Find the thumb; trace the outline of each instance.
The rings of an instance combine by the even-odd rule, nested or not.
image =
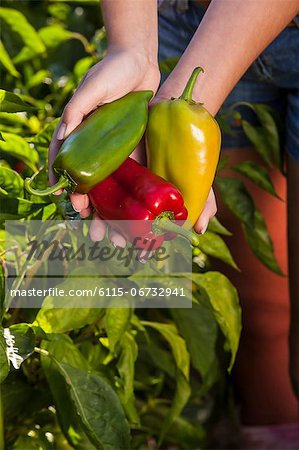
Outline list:
[[[62,116],[60,125],[57,134],[57,139],[62,140],[66,139],[79,124],[83,121],[84,117],[94,110],[104,102],[100,101],[103,100],[104,94],[102,90],[101,83],[96,83],[97,80],[87,72],[87,73],[79,85],[73,96],[64,109]]]

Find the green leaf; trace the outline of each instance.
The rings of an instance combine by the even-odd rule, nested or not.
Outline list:
[[[3,328],[0,328],[0,369],[1,367],[0,374],[0,383],[2,383],[6,378],[10,370],[10,365],[9,361],[7,357],[6,348],[6,342],[3,335]]]
[[[36,322],[46,333],[63,333],[75,329],[79,329],[86,325],[93,323],[102,314],[102,309],[98,308],[76,308],[77,298],[69,295],[62,296],[47,296],[44,301],[42,307],[39,311],[36,317]],[[73,288],[74,290],[82,288],[82,279],[70,278],[58,285],[59,289],[63,289],[65,293],[69,293]],[[94,280],[89,280],[88,288],[92,289],[99,284],[99,280],[95,278]]]
[[[46,148],[48,148],[50,144],[52,137],[53,134],[59,122],[60,118],[59,118],[52,120],[52,122],[46,125],[37,135],[30,139],[30,142],[34,143],[34,144],[39,150],[39,147]]]
[[[283,275],[278,263],[274,254],[273,244],[269,235],[266,224],[262,215],[260,211],[256,210],[254,218],[254,227],[244,226],[244,231],[246,239],[250,246],[253,252],[262,263],[271,270],[279,275]]]
[[[64,42],[73,38],[75,34],[68,30],[64,29],[61,25],[55,24],[49,26],[41,28],[38,32],[39,36],[45,45],[48,49],[53,49],[59,46]]]
[[[128,424],[117,396],[108,383],[98,374],[93,373],[74,368],[67,364],[58,362],[55,358],[55,362],[60,373],[66,381],[69,393],[77,411],[83,428],[86,434],[97,449],[105,450],[130,449],[130,437]]]
[[[19,323],[21,324],[16,324],[9,327],[10,334],[13,335],[15,342],[14,346],[18,349],[17,352],[24,360],[30,356],[34,352],[35,342],[35,334],[32,328],[28,324],[24,323]]]
[[[122,403],[123,407],[132,423],[139,425],[139,419],[138,414],[135,407],[134,386],[135,360],[136,361],[138,353],[138,349],[137,345],[133,336],[127,332],[122,338],[121,345],[121,350],[120,357],[117,364],[118,371],[122,382],[122,388],[119,394],[120,399]]]
[[[5,294],[5,276],[4,269],[3,265],[4,263],[0,258],[0,324],[2,321],[3,315],[5,310],[4,306]]]
[[[5,141],[0,141],[0,152],[8,154],[24,162],[29,167],[34,171],[38,171],[39,156],[36,150],[30,147],[30,146],[22,137],[15,135],[11,133],[3,133],[2,134]]]
[[[232,167],[236,171],[244,175],[250,179],[254,183],[258,186],[271,194],[276,197],[279,198],[279,197],[275,190],[274,186],[270,177],[267,170],[261,166],[251,161],[245,161],[241,163]]]
[[[6,423],[10,422],[17,417],[19,421],[21,415],[27,408],[28,404],[31,400],[33,395],[33,387],[29,383],[25,382],[21,379],[9,376],[4,382],[1,387],[1,397],[4,415]]]
[[[80,82],[82,78],[89,69],[97,62],[95,58],[93,57],[88,56],[77,61],[77,62],[74,67],[73,72],[77,82],[78,83]]]
[[[43,82],[44,84],[45,79],[50,77],[51,73],[49,72],[50,71],[42,69],[44,70],[40,70],[33,74],[33,75],[28,81],[26,86],[28,90],[29,90],[37,86],[40,86]]]
[[[218,331],[216,322],[213,314],[208,308],[193,302],[192,308],[182,308],[172,309],[171,313],[181,334],[186,341],[187,347],[191,357],[192,365],[198,370],[204,381],[209,375],[212,366],[217,358],[215,348]]]
[[[159,67],[161,72],[164,73],[170,73],[175,67],[179,60],[179,57],[168,57],[170,58],[165,58],[165,59],[159,62]]]
[[[238,106],[246,106],[252,110],[256,115],[260,123],[260,126],[254,126],[245,120],[241,120],[243,129],[246,135],[255,147],[257,151],[268,165],[272,166],[272,160],[280,169],[282,165],[281,149],[278,124],[274,110],[267,105],[266,105],[256,103],[240,102],[234,104],[234,108]]]
[[[45,206],[45,203],[34,203],[24,199],[16,197],[17,198],[9,197],[5,190],[0,189],[0,197],[1,205],[0,218],[0,222],[7,220],[14,220],[26,217],[32,214]]]
[[[186,347],[186,343],[182,337],[178,333],[177,329],[174,324],[168,324],[153,322],[142,321],[142,324],[154,329],[160,333],[168,343],[172,351],[173,356],[176,363],[177,370],[176,379],[177,381],[175,395],[169,412],[163,424],[160,437],[160,444],[169,428],[175,419],[179,416],[186,404],[190,396],[191,390],[189,382],[190,356]]]
[[[0,111],[3,112],[11,113],[36,110],[36,108],[26,104],[19,96],[11,92],[0,89]]]
[[[211,308],[216,320],[226,339],[226,344],[231,353],[231,360],[228,370],[231,370],[232,366],[233,366],[239,342],[241,330],[241,310],[239,304],[238,294],[236,290],[229,280],[221,273],[212,271],[202,274],[194,273],[190,276],[194,283],[198,285],[199,289],[205,293],[208,298]]]
[[[1,63],[4,67],[10,74],[11,75],[16,78],[19,78],[20,76],[19,72],[16,69],[12,61],[3,44],[1,40],[0,41],[0,59]]]
[[[208,231],[228,236],[230,236],[233,234],[223,226],[217,218],[216,216],[209,220]]]
[[[58,419],[63,432],[68,438],[72,445],[77,446],[80,441],[81,446],[87,439],[82,429],[79,424],[76,411],[70,397],[66,395],[67,387],[65,379],[58,370],[57,366],[51,358],[41,355],[41,361],[42,367],[54,399],[57,410]],[[43,340],[41,345],[42,349],[46,350],[58,361],[68,364],[69,366],[83,370],[88,370],[88,363],[81,353],[68,336],[64,335],[54,335],[48,335],[48,340]],[[85,448],[94,448],[88,440]],[[70,432],[70,430],[75,430],[75,433]]]
[[[4,166],[0,166],[0,184],[1,188],[5,190],[9,195],[14,196],[23,196],[23,192],[24,182],[21,176],[15,171],[11,169]]]
[[[106,310],[105,321],[105,326],[107,334],[109,341],[109,347],[112,353],[114,352],[118,343],[120,342],[129,326],[132,313],[132,310],[128,308],[113,308],[113,304]]]
[[[29,48],[34,55],[38,55],[44,53],[46,49],[43,43],[35,30],[32,26],[27,20],[25,16],[19,11],[15,9],[7,8],[0,7],[0,17],[5,24],[15,33],[20,37],[24,45]]]
[[[83,5],[90,4],[99,4],[100,2],[100,0],[50,0],[50,2],[61,3],[78,3]]]
[[[254,204],[253,200],[251,196],[244,185],[241,181],[233,178],[227,177],[217,177],[216,182],[218,186],[222,196],[224,202],[235,216],[243,223],[247,225],[252,226],[254,221]]]
[[[236,269],[239,269],[235,262],[227,246],[221,237],[213,232],[208,231],[201,235],[197,235],[199,243],[198,243],[197,247],[206,254],[215,258],[217,258],[223,261]]]

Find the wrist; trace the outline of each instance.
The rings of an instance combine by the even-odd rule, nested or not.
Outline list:
[[[110,58],[124,61],[125,59],[127,65],[130,65],[136,75],[136,85],[134,86],[134,90],[151,90],[156,94],[160,81],[160,74],[157,56],[145,51],[143,47],[139,46],[133,49],[117,45],[117,46],[109,46],[107,53],[106,58]]]

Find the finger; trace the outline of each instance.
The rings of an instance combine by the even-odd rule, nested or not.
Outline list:
[[[87,208],[82,210],[81,210],[80,214],[81,218],[85,218],[89,217],[92,212],[92,208],[90,207]]]
[[[116,247],[125,248],[126,244],[126,239],[121,234],[116,231],[112,229],[110,230],[109,231],[109,238],[112,244]]]
[[[75,194],[70,194],[70,199],[73,207],[75,211],[80,212],[85,209],[88,208],[89,204],[89,198],[87,194],[83,194],[73,193]]]
[[[195,226],[194,227],[195,231],[199,233],[204,234],[208,226],[209,222],[210,219],[216,215],[217,209],[216,201],[213,189],[211,189],[209,193],[209,195],[203,210]]]
[[[89,235],[92,241],[101,241],[104,239],[106,232],[106,225],[104,221],[95,213],[90,226],[89,231]]]
[[[48,159],[48,173],[49,181],[51,186],[55,184],[57,180],[52,171],[52,165],[62,143],[61,141],[57,139],[57,135],[59,131],[59,127],[61,123],[61,121],[60,121],[53,134],[50,145],[49,144]],[[58,195],[62,193],[64,191],[61,189],[57,191],[56,190],[55,194]]]
[[[99,69],[94,66],[93,70],[86,73],[73,96],[63,111],[62,120],[59,128],[58,135],[60,139],[66,139],[79,124],[83,121],[84,117],[103,103],[103,99],[105,96],[103,89],[103,84],[99,78],[99,76],[93,76],[92,73]]]
[[[145,249],[139,254],[138,258],[140,263],[144,264],[152,258],[153,252],[152,251],[148,251]]]
[[[131,154],[130,157],[136,161],[140,164],[144,166],[147,166],[145,145],[145,141],[144,137],[135,149]]]

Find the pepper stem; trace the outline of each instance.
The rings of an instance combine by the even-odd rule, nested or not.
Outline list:
[[[194,102],[193,101],[192,96],[195,84],[199,73],[204,72],[203,68],[199,67],[196,67],[193,71],[180,98],[190,103]]]
[[[178,225],[168,218],[166,217],[162,217],[157,219],[156,220],[156,224],[155,224],[157,229],[161,230],[175,233],[186,238],[193,246],[197,246],[198,244],[198,239],[194,233],[193,234],[192,230],[188,230]]]
[[[67,178],[62,175],[56,184],[47,188],[43,190],[38,190],[33,188],[31,185],[35,177],[37,176],[38,172],[37,172],[30,178],[26,178],[24,183],[25,187],[25,188],[30,194],[40,196],[46,196],[56,192],[57,190],[65,188],[69,185],[69,182]]]

